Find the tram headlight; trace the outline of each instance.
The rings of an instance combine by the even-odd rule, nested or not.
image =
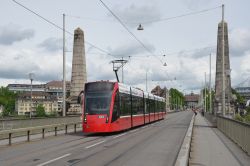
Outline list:
[[[108,114],[106,117],[106,123],[108,123],[109,119]]]
[[[84,119],[84,123],[87,123],[87,119],[85,114]]]

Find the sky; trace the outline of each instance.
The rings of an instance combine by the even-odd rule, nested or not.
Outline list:
[[[146,90],[146,74],[148,91],[157,85],[169,88],[176,88],[184,93],[197,92],[204,86],[206,72],[208,81],[209,65],[209,57],[211,53],[212,61],[211,83],[213,87],[215,80],[217,32],[218,24],[221,20],[221,5],[225,3],[225,20],[228,24],[231,73],[232,85],[236,86],[250,77],[250,67],[249,63],[250,55],[250,15],[249,11],[250,1],[246,0],[174,0],[102,0],[106,5],[117,15],[131,32],[137,37],[144,47],[122,26],[102,4],[99,0],[15,0],[60,27],[63,27],[63,13],[65,13],[65,28],[70,33],[66,33],[66,74],[67,80],[71,80],[71,72],[73,41],[72,35],[75,29],[79,27],[84,31],[87,74],[87,81],[108,80],[116,80],[110,61],[123,58],[129,61],[124,67],[124,83]],[[34,73],[34,83],[45,83],[52,80],[62,80],[62,58],[63,32],[22,7],[12,0],[1,0],[0,5],[0,86],[5,86],[11,83],[30,83],[29,73]],[[200,11],[210,9],[206,12],[170,19],[166,19],[194,12]],[[139,23],[143,25],[144,31],[136,30]],[[88,44],[88,42],[105,51],[101,51]],[[119,76],[121,81],[122,74],[120,69]]]

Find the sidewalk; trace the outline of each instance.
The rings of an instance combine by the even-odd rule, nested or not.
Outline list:
[[[195,119],[191,144],[191,147],[189,163],[190,166],[246,166],[250,166],[250,157],[241,149],[216,128],[214,128],[204,117],[203,118],[199,112]]]

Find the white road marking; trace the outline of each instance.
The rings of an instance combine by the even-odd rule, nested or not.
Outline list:
[[[129,132],[131,132],[132,133],[138,131],[140,129],[135,129]]]
[[[88,149],[95,146],[100,144],[106,141],[106,140],[99,142],[95,144],[85,147],[87,149]]]
[[[116,138],[126,135],[126,133],[125,133],[118,135],[112,138]]]
[[[46,162],[42,163],[36,166],[42,166],[46,165],[55,161],[63,158],[71,155],[70,153],[68,154],[66,154],[57,158],[50,160]]]

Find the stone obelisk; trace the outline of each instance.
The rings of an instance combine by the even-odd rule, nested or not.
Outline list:
[[[81,113],[81,108],[79,104],[77,104],[77,98],[79,94],[83,89],[84,91],[84,86],[87,80],[86,65],[85,55],[84,38],[84,32],[79,28],[77,28],[74,32],[73,54],[72,63],[72,70],[71,81],[70,96],[68,99],[70,106],[69,111],[68,109],[68,114],[74,114]]]
[[[222,45],[223,47],[222,40],[222,22],[220,22],[218,26],[217,46],[216,63],[216,69],[215,88],[215,93],[214,110],[216,114],[222,114]],[[228,32],[228,27],[226,22],[224,20],[224,66],[225,86],[225,111],[226,113],[230,113],[230,103],[232,98],[231,85],[231,78],[230,74],[231,70],[230,68],[229,51]]]

